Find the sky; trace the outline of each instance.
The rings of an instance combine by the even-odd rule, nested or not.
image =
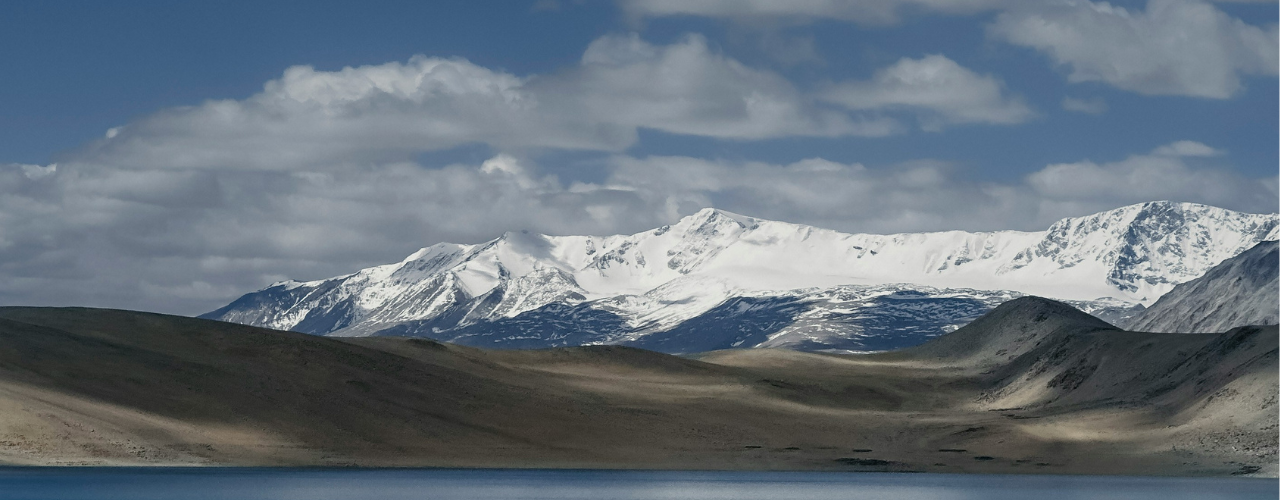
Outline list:
[[[274,281],[321,279],[392,261],[436,242],[478,243],[518,229],[553,234],[621,234],[657,227],[706,207],[850,232],[1041,230],[1056,220],[1153,200],[1192,201],[1250,213],[1277,213],[1280,154],[1277,5],[1275,1],[899,0],[545,0],[440,2],[21,2],[4,5],[0,32],[0,305],[93,305],[181,314],[204,313]]]

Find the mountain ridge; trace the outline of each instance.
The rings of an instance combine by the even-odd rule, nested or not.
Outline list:
[[[1153,305],[1123,324],[1128,330],[1168,333],[1203,332],[1224,332],[1236,327],[1255,325],[1274,325],[1280,322],[1280,242],[1264,241],[1250,249],[1217,265],[1200,277],[1177,286]]]
[[[561,326],[587,332],[606,327],[625,333],[613,337],[595,332],[586,342],[615,343],[671,330],[736,298],[768,296],[783,300],[804,289],[829,294],[853,287],[874,288],[903,283],[953,296],[953,290],[981,290],[1013,296],[1036,294],[1080,303],[1101,298],[1128,303],[1151,303],[1164,292],[1262,240],[1280,236],[1276,214],[1246,214],[1190,203],[1151,202],[1059,221],[1044,231],[942,232],[881,235],[849,234],[803,225],[765,220],[707,208],[670,225],[630,235],[599,236],[548,236],[515,231],[478,245],[441,243],[420,249],[399,263],[377,266],[327,280],[279,282],[200,317],[317,334],[359,336],[393,332],[458,341],[449,333],[498,325],[552,312],[571,315],[554,318]],[[820,343],[821,348],[859,350],[838,335]],[[972,319],[997,303],[953,320]],[[950,322],[932,326],[935,335]]]

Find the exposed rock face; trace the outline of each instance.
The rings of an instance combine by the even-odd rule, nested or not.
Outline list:
[[[1278,241],[1265,241],[1209,270],[1204,276],[1177,286],[1144,311],[1124,324],[1128,330],[1155,332],[1223,332],[1236,327],[1251,325],[1274,325],[1280,322],[1280,254]]]

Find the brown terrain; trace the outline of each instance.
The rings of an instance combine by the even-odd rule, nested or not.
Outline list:
[[[1223,334],[1162,334],[1125,332],[1058,302],[1025,297],[1009,302],[964,328],[919,347],[877,355],[839,356],[776,350],[719,351],[687,358],[622,347],[603,346],[529,351],[490,351],[406,338],[334,339],[175,316],[80,308],[0,308],[0,463],[42,465],[233,465],[524,467],[807,470],[1186,475],[1277,475],[1277,338],[1276,326],[1239,328]]]

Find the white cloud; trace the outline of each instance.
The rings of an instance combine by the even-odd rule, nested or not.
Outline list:
[[[823,95],[824,99],[854,110],[907,109],[920,113],[923,128],[935,130],[946,124],[970,123],[1011,124],[1023,122],[1032,116],[1033,112],[1019,97],[1006,95],[1001,82],[991,75],[980,75],[963,67],[943,55],[930,55],[919,59],[903,58],[891,66],[878,70],[869,81],[844,82],[833,86]]]
[[[1199,142],[1186,140],[1182,140],[1161,146],[1153,150],[1152,154],[1157,156],[1178,157],[1205,157],[1218,156],[1225,153]]]
[[[1241,75],[1277,75],[1278,42],[1276,24],[1265,28],[1247,24],[1224,13],[1208,3],[1195,0],[1150,0],[1145,11],[1132,11],[1103,2],[1073,0],[1062,2],[1026,3],[1000,14],[989,29],[993,37],[1044,52],[1057,63],[1069,69],[1070,82],[1103,82],[1119,88],[1144,94],[1227,98],[1239,91]]]
[[[480,167],[480,172],[493,176],[502,176],[513,181],[522,189],[529,189],[533,188],[539,184],[537,180],[531,177],[526,169],[519,159],[507,154],[500,154],[483,162]]]
[[[793,22],[808,22],[818,19],[828,18],[870,25],[883,25],[897,23],[903,15],[914,12],[933,12],[957,14],[967,14],[989,9],[1008,3],[1009,0],[791,0],[783,1],[759,0],[622,0],[621,5],[626,12],[637,18],[681,15],[726,18],[752,21],[778,19]]]
[[[284,278],[316,279],[398,259],[421,246],[440,241],[476,242],[519,229],[556,234],[608,234],[653,228],[705,206],[850,231],[1038,228],[1054,218],[1110,208],[1142,197],[1186,199],[1246,210],[1273,210],[1276,180],[1247,180],[1205,164],[1224,155],[1203,144],[1182,141],[1120,162],[1053,165],[1022,182],[1004,184],[967,182],[955,167],[935,160],[877,168],[812,159],[785,165],[672,157],[612,157],[599,182],[566,185],[533,162],[541,148],[623,151],[635,143],[639,129],[726,139],[756,139],[801,136],[878,136],[902,131],[901,116],[916,117],[926,129],[962,123],[1018,123],[1033,113],[994,77],[973,72],[940,55],[898,61],[867,80],[835,84],[818,98],[775,73],[741,64],[694,35],[660,46],[631,35],[602,37],[586,48],[578,65],[545,75],[519,76],[456,59],[414,57],[408,61],[324,71],[305,66],[291,67],[252,97],[170,109],[113,129],[56,165],[0,165],[0,304],[74,304],[196,313],[215,308],[235,295]],[[418,163],[418,154],[470,144],[485,144],[497,153],[483,162],[437,166]],[[1165,187],[1139,185],[1159,178]]]
[[[1081,162],[1051,165],[1019,182],[1005,183],[971,182],[960,169],[940,161],[918,161],[878,168],[813,159],[787,164],[717,161],[684,157],[614,157],[603,166],[608,172],[601,182],[566,185],[522,157],[502,153],[480,163],[429,168],[413,162],[353,163],[292,170],[125,168],[86,162],[63,163],[43,176],[29,176],[21,164],[0,168],[0,302],[8,304],[73,304],[196,313],[216,308],[236,295],[284,278],[317,279],[399,259],[421,246],[440,241],[480,242],[512,229],[559,234],[609,234],[650,229],[709,205],[757,216],[852,231],[888,232],[955,229],[1041,229],[1053,220],[1155,199],[1193,201],[1247,211],[1274,212],[1277,179],[1244,179],[1222,166],[1223,154],[1200,143],[1182,142],[1110,163]]]
[[[910,14],[939,14],[964,15],[993,10],[1001,12],[988,30],[993,38],[1039,50],[1069,70],[1070,82],[1103,82],[1122,89],[1145,94],[1229,98],[1241,89],[1241,75],[1277,75],[1279,31],[1276,24],[1254,26],[1232,17],[1203,0],[1148,0],[1145,10],[1131,10],[1105,2],[1082,0],[1028,1],[1008,0],[794,0],[781,2],[769,0],[619,0],[625,12],[638,19],[669,16],[696,16],[729,19],[748,26],[769,27],[830,19],[868,25],[894,24]],[[1275,0],[1215,0],[1221,2],[1261,3]]]
[[[560,121],[548,116],[522,78],[478,66],[463,60],[415,56],[407,62],[354,67],[326,73],[307,66],[289,67],[281,78],[266,83],[262,92],[244,100],[209,101],[199,106],[169,109],[120,128],[82,153],[79,158],[135,168],[238,168],[262,170],[286,170],[324,163],[399,160],[417,153],[479,142],[501,147],[548,147],[617,150],[634,142],[634,131],[584,121]]]
[[[53,174],[57,171],[57,164],[52,164],[45,166],[30,164],[10,164],[0,167],[0,168],[11,169],[15,168],[21,170],[24,175],[29,179],[35,180],[43,178]]]
[[[573,192],[551,177],[539,175],[524,160],[500,154],[481,164],[426,168],[415,163],[359,164],[296,171],[124,169],[89,163],[62,164],[47,177],[29,178],[20,165],[0,169],[0,304],[71,304],[200,313],[238,294],[282,278],[321,278],[401,258],[418,247],[439,241],[478,242],[507,230],[526,229],[556,233],[609,233],[617,228],[640,229],[659,221],[630,194],[602,188]],[[589,207],[612,207],[612,215]]]
[[[615,160],[616,169],[611,183],[626,186],[653,207],[663,207],[667,219],[702,207],[713,206],[758,217],[803,223],[848,231],[891,232],[958,228],[980,220],[984,224],[1001,224],[1005,213],[1018,213],[1004,205],[1017,199],[997,192],[988,193],[986,186],[960,181],[948,165],[931,161],[913,162],[886,169],[872,169],[859,164],[843,164],[820,159],[811,159],[785,165],[754,162],[736,163],[681,157],[656,157],[640,158],[620,157]]]
[[[815,106],[785,79],[774,73],[749,67],[711,50],[702,36],[691,35],[670,46],[653,46],[633,34],[628,36],[606,36],[595,41],[585,50],[580,68],[531,82],[543,103],[569,116],[585,116],[600,122],[626,128],[648,128],[672,133],[713,137],[754,139],[785,136],[883,136],[897,131],[896,123],[885,119],[853,121],[844,113]]]
[[[321,71],[305,65],[288,68],[281,78],[267,82],[261,92],[246,99],[209,101],[196,106],[169,109],[107,132],[106,136],[81,151],[74,159],[131,168],[198,168],[276,170],[310,169],[319,164],[405,161],[422,152],[480,143],[502,150],[545,148],[620,151],[634,145],[639,127],[672,133],[738,139],[808,136],[886,135],[898,131],[896,122],[886,119],[853,120],[844,112],[819,106],[778,74],[746,66],[711,49],[701,36],[690,36],[672,45],[656,46],[632,36],[606,36],[589,45],[579,65],[544,75],[522,77],[472,64],[465,60],[415,56],[408,61]]]
[[[1101,163],[1086,161],[1050,165],[1028,177],[1028,185],[1048,203],[1062,204],[1073,207],[1107,204],[1127,204],[1155,200],[1190,201],[1257,212],[1275,212],[1278,195],[1275,177],[1260,179],[1244,178],[1225,168],[1214,168],[1213,163],[1202,163],[1208,158],[1220,155],[1219,151],[1195,141],[1180,141],[1154,149],[1150,154],[1134,155],[1120,161]]]
[[[669,218],[698,207],[713,206],[764,218],[797,222],[848,231],[885,232],[947,230],[1042,229],[1060,218],[1097,212],[1128,204],[1157,200],[1188,201],[1265,214],[1276,210],[1277,178],[1245,179],[1221,165],[1196,164],[1211,147],[1184,140],[1116,162],[1098,164],[1089,161],[1050,165],[1014,183],[967,182],[961,171],[941,161],[917,161],[880,169],[813,159],[786,165],[723,162],[679,157],[617,158],[612,184],[626,187],[652,207],[664,207]]]
[[[642,128],[674,134],[745,140],[791,137],[887,136],[905,131],[901,116],[915,116],[926,129],[961,123],[1018,123],[1032,114],[1019,97],[1008,95],[995,77],[973,73],[941,55],[903,60],[876,73],[871,81],[836,84],[820,98],[797,88],[779,74],[745,65],[713,49],[702,36],[690,35],[668,45],[652,45],[633,34],[601,37],[587,47],[578,65],[547,74],[522,77],[476,65],[464,60],[416,56],[407,61],[323,71],[305,65],[288,68],[281,78],[267,82],[261,92],[243,100],[216,100],[189,107],[171,108],[117,128],[71,155],[68,160],[114,168],[285,171],[314,171],[354,164],[380,164],[409,161],[424,153],[480,143],[499,151],[532,151],[540,149],[574,149],[618,152],[633,146]]]
[[[1107,103],[1102,98],[1076,98],[1068,96],[1063,98],[1062,105],[1063,109],[1070,111],[1089,114],[1100,114],[1105,113],[1108,109]]]

